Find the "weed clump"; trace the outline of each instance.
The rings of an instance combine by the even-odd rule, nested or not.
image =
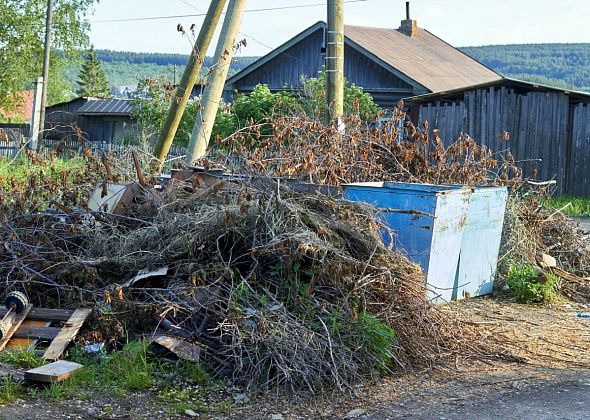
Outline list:
[[[506,282],[511,292],[515,297],[519,303],[529,304],[534,303],[549,302],[557,297],[558,283],[558,277],[550,273],[544,273],[531,265],[512,262],[510,266]]]

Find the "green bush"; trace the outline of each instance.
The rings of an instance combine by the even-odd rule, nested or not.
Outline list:
[[[507,284],[511,292],[515,297],[519,303],[523,303],[527,304],[544,302],[552,300],[556,295],[558,284],[558,277],[549,273],[539,274],[538,270],[533,266],[525,264],[511,262],[507,279]]]

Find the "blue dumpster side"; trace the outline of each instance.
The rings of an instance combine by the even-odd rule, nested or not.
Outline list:
[[[426,274],[430,298],[438,302],[451,300],[455,283],[461,243],[471,191],[467,189],[460,190],[451,187],[417,184],[387,182],[383,183],[364,183],[348,184],[344,186],[344,198],[354,201],[362,201],[372,204],[381,210],[379,216],[383,223],[394,231],[395,235],[393,246],[404,251],[410,259],[420,264]],[[384,233],[383,238],[386,245],[391,243],[390,235]]]

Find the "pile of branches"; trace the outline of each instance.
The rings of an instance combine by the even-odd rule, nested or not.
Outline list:
[[[472,186],[493,185],[506,185],[511,187],[510,198],[505,218],[502,262],[519,261],[536,266],[540,255],[548,254],[557,258],[563,283],[562,291],[569,297],[590,300],[590,282],[584,279],[590,270],[590,259],[588,255],[587,239],[578,229],[576,223],[564,215],[544,205],[542,199],[547,192],[531,186],[522,177],[522,172],[510,152],[496,153],[479,144],[466,133],[460,133],[455,141],[449,143],[447,139],[441,139],[437,130],[431,130],[427,122],[417,128],[407,119],[401,102],[394,109],[389,121],[379,128],[368,125],[352,114],[344,119],[345,132],[334,124],[327,124],[317,119],[298,116],[277,116],[266,123],[272,127],[273,137],[264,137],[256,129],[242,131],[218,145],[227,148],[246,163],[247,168],[256,173],[298,178],[309,182],[339,186],[344,183],[393,181],[438,184],[460,184]]]
[[[590,239],[587,234],[581,230],[577,221],[571,219],[558,209],[548,208],[543,202],[546,192],[540,191],[523,193],[519,191],[509,197],[505,219],[501,252],[503,264],[507,265],[512,261],[538,265],[544,253],[556,258],[557,266],[554,274],[562,278],[561,292],[567,297],[576,301],[588,302],[590,298]]]
[[[320,195],[284,190],[271,181],[220,182],[208,188],[194,188],[187,182],[172,182],[161,195],[146,192],[129,215],[79,212],[48,212],[13,215],[1,225],[0,234],[5,245],[0,254],[0,270],[3,291],[24,289],[36,304],[70,306],[92,304],[121,324],[121,341],[126,329],[135,332],[151,332],[162,327],[200,344],[209,367],[242,382],[265,389],[276,388],[319,390],[336,387],[341,389],[388,371],[430,366],[459,358],[504,358],[504,352],[478,340],[475,330],[440,312],[426,300],[424,276],[418,266],[383,245],[372,207]],[[164,269],[159,274],[129,283],[139,271]],[[95,335],[113,334],[114,329],[104,328]]]
[[[259,173],[298,178],[303,180],[321,184],[340,185],[344,183],[392,180],[438,184],[492,185],[490,184],[515,185],[520,183],[521,173],[510,152],[496,155],[485,146],[480,145],[466,133],[461,133],[454,142],[446,147],[436,130],[429,130],[428,121],[418,128],[408,120],[402,111],[404,104],[400,101],[387,122],[378,128],[364,122],[358,116],[348,115],[344,119],[345,132],[336,124],[326,124],[319,119],[297,116],[277,116],[268,120],[267,124],[271,126],[273,135],[264,137],[255,126],[250,130],[242,130],[228,139],[224,139],[218,146],[244,161],[248,170]]]

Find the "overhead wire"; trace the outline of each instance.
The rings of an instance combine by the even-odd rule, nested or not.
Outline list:
[[[202,17],[206,15],[206,13],[200,13],[198,14],[170,15],[162,16],[153,16],[130,18],[121,18],[97,20],[91,20],[91,23],[100,23],[123,22],[154,20],[170,19],[192,17]],[[314,3],[310,4],[306,4],[287,6],[275,7],[252,9],[246,10],[245,13],[263,12],[268,11],[283,10],[305,8],[322,6],[326,6],[326,3]],[[369,0],[345,0],[344,3],[354,3],[365,2]]]

